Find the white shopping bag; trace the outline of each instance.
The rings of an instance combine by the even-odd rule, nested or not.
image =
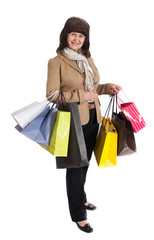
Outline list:
[[[59,91],[55,91],[55,92],[45,100],[41,102],[34,102],[31,104],[14,112],[11,114],[12,116],[16,121],[21,128],[24,128],[34,119],[44,110],[55,97]],[[52,97],[52,98],[49,102],[47,99],[49,98]]]

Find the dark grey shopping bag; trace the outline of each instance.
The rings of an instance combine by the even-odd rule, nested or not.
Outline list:
[[[84,138],[83,132],[80,119],[78,108],[78,104],[76,103],[67,103],[63,105],[63,111],[67,111],[71,112],[71,120],[70,133],[69,140],[68,153],[67,157],[56,157],[56,160],[57,168],[78,168],[83,167],[89,165],[87,154],[87,151]]]

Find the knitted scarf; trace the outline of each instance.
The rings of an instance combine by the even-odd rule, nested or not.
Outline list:
[[[93,91],[93,71],[89,65],[89,64],[86,57],[84,55],[77,53],[68,47],[63,50],[63,55],[69,59],[71,60],[75,60],[76,61],[79,68],[81,72],[81,73],[85,73],[85,90],[89,91]]]

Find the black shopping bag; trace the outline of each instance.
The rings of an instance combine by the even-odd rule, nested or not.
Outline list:
[[[112,121],[117,131],[118,135],[118,143],[117,154],[118,156],[132,154],[130,153],[136,152],[136,144],[135,140],[134,133],[131,122],[125,117],[123,116],[122,112],[118,113],[114,113],[113,111],[112,116]]]
[[[64,106],[62,107],[63,111],[67,111],[71,112],[71,120],[70,133],[69,140],[68,153],[67,157],[56,157],[56,164],[58,169],[63,168],[78,168],[86,166],[90,165],[89,164],[87,155],[87,151],[84,138],[83,132],[80,119],[78,108],[78,104],[76,103],[67,103],[62,105]]]

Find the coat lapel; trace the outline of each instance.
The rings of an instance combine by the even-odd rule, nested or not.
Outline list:
[[[71,60],[64,56],[60,54],[59,53],[59,58],[63,60],[63,61],[69,65],[77,71],[82,75],[82,74],[78,66],[75,61]]]
[[[94,63],[91,58],[89,58],[87,59],[89,64],[92,69],[94,74],[96,73],[96,68],[94,64]]]

